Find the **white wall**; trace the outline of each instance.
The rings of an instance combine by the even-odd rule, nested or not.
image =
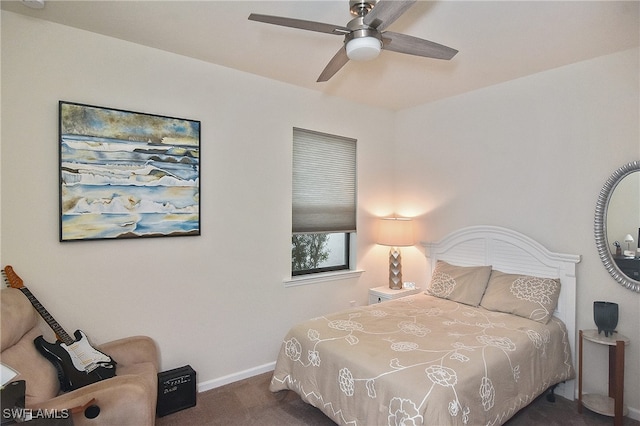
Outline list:
[[[594,300],[608,300],[619,304],[620,318],[617,329],[632,340],[626,354],[625,402],[635,409],[636,419],[640,411],[640,295],[623,288],[609,276],[599,259],[595,245],[593,230],[595,207],[599,192],[608,177],[619,167],[640,157],[639,109],[639,51],[635,49],[569,66],[400,112],[396,122],[397,168],[402,171],[397,178],[396,199],[400,210],[412,210],[420,216],[421,235],[428,240],[437,240],[449,232],[463,226],[485,224],[508,226],[532,237],[554,251],[582,255],[582,261],[577,268],[578,287],[577,326],[583,329],[594,328],[592,305]],[[607,391],[607,348],[591,347],[584,363],[589,373],[585,378],[586,390]],[[422,270],[414,270],[414,276],[419,276]]]
[[[620,303],[621,316],[618,329],[632,339],[627,355],[626,402],[639,409],[640,296],[614,283],[598,260],[593,237],[593,216],[598,193],[606,178],[619,166],[640,156],[638,121],[638,50],[623,52],[399,112],[372,109],[233,70],[2,11],[1,251],[3,264],[12,264],[47,308],[69,329],[82,328],[98,343],[130,334],[149,334],[159,342],[164,370],[189,363],[197,370],[199,383],[221,382],[226,376],[272,363],[281,339],[292,322],[345,307],[351,299],[366,304],[366,288],[386,284],[386,248],[372,244],[373,217],[394,213],[416,217],[420,240],[436,240],[458,227],[479,224],[495,224],[514,228],[544,243],[554,251],[582,254],[584,260],[578,266],[578,327],[593,328],[591,302],[602,299]],[[194,237],[64,243],[58,243],[58,177],[57,100],[64,100],[202,120],[202,237]],[[359,218],[358,265],[368,271],[359,279],[284,289],[282,282],[290,270],[290,138],[293,125],[358,138]],[[425,285],[427,264],[418,247],[403,249],[404,278]],[[606,382],[606,357],[595,350],[587,385],[602,388]],[[388,153],[395,140],[396,159],[392,162]],[[355,121],[354,110],[363,116]]]
[[[266,79],[130,43],[2,11],[2,261],[11,264],[42,303],[69,332],[81,327],[97,343],[138,333],[152,336],[160,346],[163,370],[189,364],[197,371],[199,383],[206,383],[273,362],[287,328],[299,320],[348,307],[351,299],[366,305],[368,288],[385,283],[385,248],[372,245],[368,233],[372,214],[390,214],[388,148],[393,139],[393,114],[389,111],[365,107]],[[201,121],[201,237],[190,237],[58,243],[58,100],[70,101],[192,119]],[[381,283],[368,280],[369,271],[360,278],[284,289],[283,281],[290,272],[291,186],[291,142],[293,126],[358,138],[359,222],[358,256],[365,270],[368,258],[379,264]],[[364,118],[353,119],[355,110]]]

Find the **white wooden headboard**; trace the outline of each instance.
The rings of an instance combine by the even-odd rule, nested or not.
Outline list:
[[[490,265],[495,269],[503,272],[530,275],[549,278],[559,278],[561,282],[561,293],[559,297],[558,306],[554,315],[563,321],[567,328],[574,365],[577,369],[575,353],[576,333],[576,277],[575,268],[582,258],[578,255],[554,253],[532,239],[518,232],[506,228],[494,226],[473,226],[454,231],[438,242],[432,243],[424,243],[425,254],[429,261],[430,272],[435,268],[438,259],[460,266]],[[556,392],[570,400],[575,399],[575,379],[557,387]]]

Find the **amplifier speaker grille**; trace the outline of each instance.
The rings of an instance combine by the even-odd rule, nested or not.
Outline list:
[[[196,373],[188,364],[186,366],[158,373],[158,382],[157,415],[161,417],[196,405]]]

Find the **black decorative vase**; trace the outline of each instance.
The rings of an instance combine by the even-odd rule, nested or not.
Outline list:
[[[618,322],[618,305],[617,303],[602,301],[595,301],[593,306],[594,314],[594,321],[598,328],[598,335],[603,330],[607,338],[609,334],[613,335]]]

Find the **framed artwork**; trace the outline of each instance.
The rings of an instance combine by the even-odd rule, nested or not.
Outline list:
[[[149,237],[190,236],[200,235],[200,121],[190,120],[59,101],[60,212],[60,241],[68,241]]]

